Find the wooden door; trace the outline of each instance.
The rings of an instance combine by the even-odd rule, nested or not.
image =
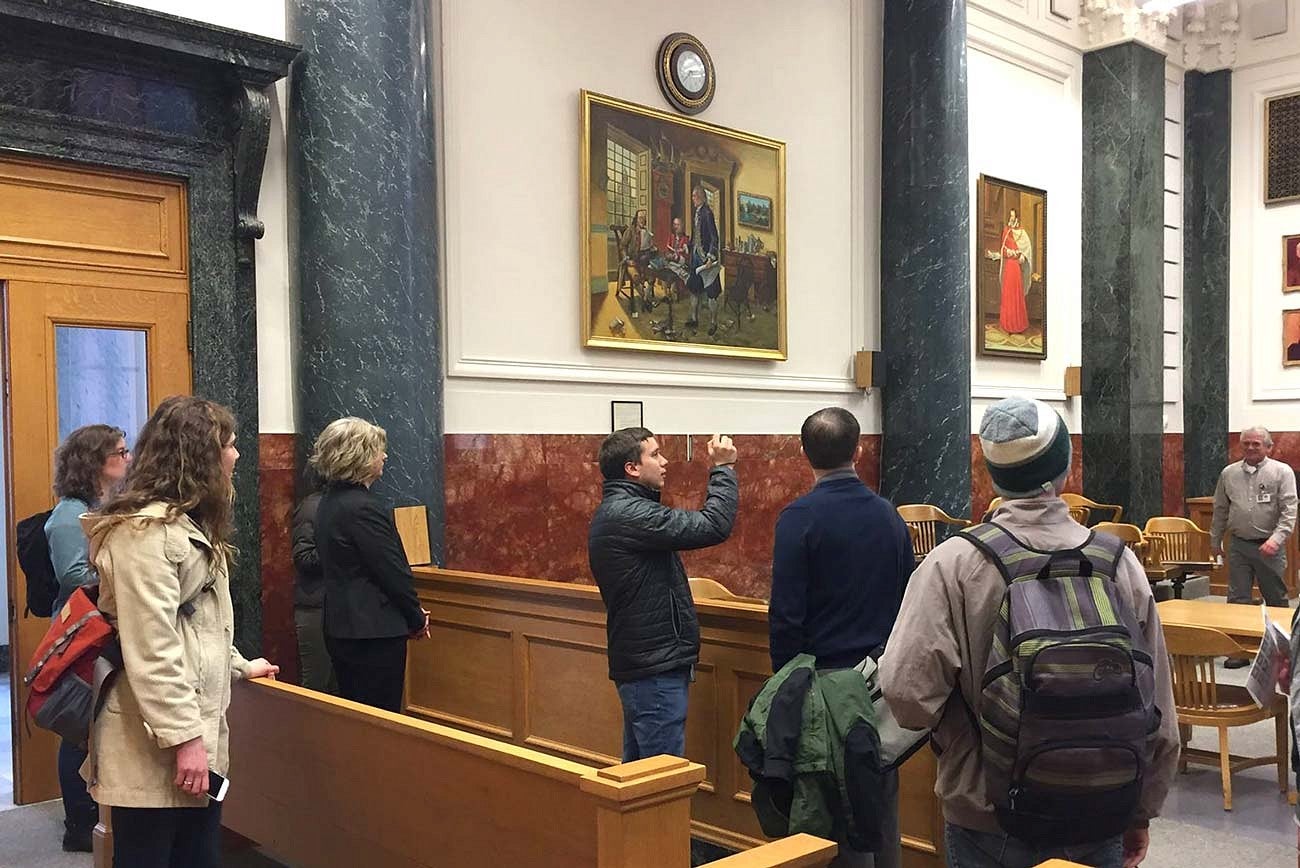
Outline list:
[[[108,423],[124,429],[128,447],[133,446],[140,426],[162,397],[190,391],[188,264],[183,186],[177,181],[111,174],[48,163],[0,160],[0,283],[4,308],[5,441],[9,598],[15,801],[24,804],[57,797],[56,736],[25,724],[23,672],[50,622],[26,612],[26,588],[13,551],[13,529],[18,520],[52,507],[53,451],[64,435],[83,424]]]

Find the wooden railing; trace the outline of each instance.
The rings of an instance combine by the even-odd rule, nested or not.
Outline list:
[[[299,868],[382,865],[386,868],[487,868],[502,865],[609,868],[686,868],[690,863],[690,799],[705,772],[698,764],[665,755],[601,770],[456,729],[376,709],[273,681],[235,684],[230,710],[232,783],[223,814],[224,825],[257,843],[272,857]],[[836,853],[833,843],[802,835],[752,852],[737,868],[825,866]]]
[[[418,567],[414,569],[420,600],[431,613],[431,639],[410,644],[406,706],[409,714],[596,767],[619,762],[623,721],[617,694],[607,675],[605,609],[595,587]],[[697,600],[702,646],[696,678],[690,689],[686,758],[706,768],[690,810],[696,837],[734,849],[753,847],[765,841],[750,805],[750,778],[731,747],[734,734],[752,698],[771,674],[766,605],[722,600]],[[906,868],[936,868],[941,864],[942,816],[933,791],[935,768],[932,752],[920,751],[901,769],[900,818]]]

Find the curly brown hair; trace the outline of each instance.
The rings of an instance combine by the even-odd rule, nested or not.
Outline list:
[[[101,499],[100,487],[105,463],[116,447],[118,440],[125,440],[125,431],[105,424],[93,424],[74,429],[54,452],[54,470],[53,491],[59,498],[75,498],[93,506]]]
[[[233,488],[222,467],[222,451],[235,435],[236,421],[229,409],[217,403],[192,396],[173,396],[163,400],[141,430],[134,451],[134,457],[120,491],[106,502],[100,512],[108,516],[127,516],[154,502],[166,503],[168,521],[186,513],[194,520],[213,546],[215,554],[228,558],[235,551],[231,545]]]

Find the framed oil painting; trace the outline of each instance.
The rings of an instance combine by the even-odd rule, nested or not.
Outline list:
[[[785,185],[785,144],[762,136],[731,130],[582,90],[581,97],[581,263],[582,333],[584,346],[781,360],[787,359],[784,207]]]
[[[1283,334],[1282,359],[1284,367],[1300,366],[1300,310],[1284,310],[1282,314],[1282,330]]]
[[[976,321],[977,351],[982,355],[1041,360],[1047,358],[1047,250],[1046,191],[982,175],[978,180],[976,230]]]
[[[1283,236],[1282,266],[1283,270],[1283,292],[1300,292],[1300,234]]]
[[[770,231],[772,226],[772,201],[770,197],[762,196],[741,192],[738,196],[738,221],[740,225]]]

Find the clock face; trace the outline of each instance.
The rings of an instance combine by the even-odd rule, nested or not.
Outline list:
[[[705,64],[699,54],[689,48],[681,51],[676,59],[675,70],[677,79],[683,89],[692,94],[697,94],[703,91],[707,77],[707,72]]]

